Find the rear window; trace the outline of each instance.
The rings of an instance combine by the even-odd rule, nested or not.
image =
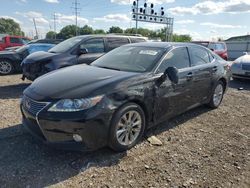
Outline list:
[[[129,44],[129,42],[128,38],[122,37],[123,38],[115,37],[113,38],[107,38],[108,48],[108,50],[112,50],[123,45],[128,44]]]
[[[142,38],[130,38],[131,42],[131,43],[135,43],[146,42],[146,40]]]
[[[224,44],[222,43],[210,43],[208,47],[210,49],[221,51],[221,50],[225,50],[226,49]]]

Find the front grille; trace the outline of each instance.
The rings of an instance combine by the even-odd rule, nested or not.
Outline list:
[[[242,64],[242,70],[245,70],[250,71],[250,64]]]
[[[24,108],[29,112],[34,115],[37,115],[37,113],[47,106],[50,103],[46,102],[41,102],[35,101],[31,99],[26,96],[24,96],[22,101],[23,105]]]

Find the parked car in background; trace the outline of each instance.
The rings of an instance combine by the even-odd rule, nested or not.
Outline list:
[[[218,42],[202,41],[193,41],[192,43],[198,44],[206,47],[213,51],[225,60],[227,61],[228,59],[227,47],[225,42]]]
[[[62,39],[35,39],[37,40],[32,40],[28,42],[28,44],[39,43],[45,43],[54,44],[58,44],[64,40]]]
[[[175,43],[149,42],[128,45],[120,47],[99,58],[90,65],[78,65],[51,72],[37,79],[25,90],[21,103],[21,109],[23,116],[23,125],[36,137],[46,143],[56,146],[65,147],[69,149],[92,150],[107,146],[117,151],[123,151],[131,148],[141,140],[146,129],[197,106],[206,104],[213,108],[219,107],[228,85],[230,75],[224,68],[221,58],[217,58],[212,51],[198,45],[183,43]]]
[[[30,40],[29,38],[20,36],[13,36],[5,35],[7,36],[3,36],[0,40],[0,51],[6,50],[5,49],[5,48],[18,46],[22,46],[28,43]]]
[[[16,72],[20,72],[21,70],[21,63],[28,55],[38,51],[47,51],[56,45],[52,44],[48,44],[42,43],[43,44],[36,43],[38,44],[31,44],[23,46],[15,50],[7,51],[1,51],[0,54],[0,75],[7,75]]]
[[[28,44],[34,44],[39,43],[39,44],[43,43],[48,44],[56,44],[54,45],[58,44],[64,40],[61,39],[39,39],[35,40],[32,40],[27,43]],[[16,47],[11,47],[5,48],[5,50],[10,51],[14,51],[21,47],[22,46],[14,46]]]
[[[231,68],[232,72],[232,76],[234,80],[246,79],[250,79],[250,54],[246,53],[244,53],[246,54],[236,59],[232,64]]]
[[[145,42],[147,40],[143,37],[129,36],[107,35],[86,35],[84,36],[79,36],[71,38],[60,43],[51,49],[47,52],[38,52],[33,54],[29,56],[24,60],[22,64],[23,74],[23,79],[33,80],[42,75],[51,71],[65,67],[74,65],[79,64],[89,64],[103,55],[108,52],[116,48],[129,43]]]

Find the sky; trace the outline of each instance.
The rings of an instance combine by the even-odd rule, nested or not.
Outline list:
[[[250,24],[249,20],[250,16],[250,0],[147,0],[148,3],[155,3],[155,10],[159,10],[163,6],[168,17],[174,17],[174,33],[181,34],[188,34],[192,36],[193,40],[214,40],[219,37],[225,39],[234,36],[250,34]],[[73,10],[75,0],[0,0],[0,17],[7,18],[12,18],[20,24],[21,28],[26,34],[28,36],[32,37],[35,33],[33,22],[33,18],[35,19],[40,37],[44,37],[49,30],[54,30],[54,14],[56,18],[56,31],[59,32],[61,28],[67,25],[75,23],[74,8]],[[107,30],[112,26],[118,26],[124,29],[132,27],[135,27],[135,22],[131,20],[132,0],[78,0],[79,13],[78,18],[80,28],[86,24],[91,26],[95,29],[102,29]],[[165,26],[163,25],[139,22],[139,27],[157,30]],[[145,0],[139,0],[140,6],[144,6]]]

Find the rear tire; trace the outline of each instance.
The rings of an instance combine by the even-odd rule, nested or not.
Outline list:
[[[13,63],[9,60],[5,59],[1,59],[0,62],[0,75],[8,75],[14,73],[15,70],[14,69]]]
[[[218,108],[220,105],[223,99],[224,94],[225,90],[225,87],[223,82],[222,81],[218,81],[215,87],[214,87],[212,95],[209,104],[208,102],[208,106],[214,109]]]
[[[128,103],[121,107],[114,115],[112,119],[111,124],[109,140],[109,145],[113,150],[118,151],[124,151],[129,149],[136,145],[141,139],[144,133],[145,129],[145,116],[144,112],[140,106],[134,103]]]

